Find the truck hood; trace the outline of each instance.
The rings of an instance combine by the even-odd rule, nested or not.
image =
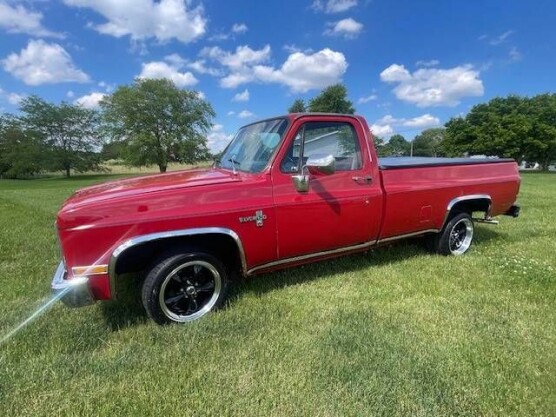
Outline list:
[[[73,209],[86,204],[102,202],[102,201],[130,197],[160,191],[182,188],[186,188],[241,181],[240,179],[231,172],[224,170],[209,168],[211,169],[199,169],[180,171],[162,174],[151,175],[121,180],[112,181],[84,188],[77,191],[64,203],[64,209],[71,205]]]

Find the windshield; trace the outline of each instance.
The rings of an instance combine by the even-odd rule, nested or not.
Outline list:
[[[219,159],[217,166],[228,169],[254,173],[262,171],[267,165],[282,139],[287,126],[287,119],[283,118],[279,118],[260,122],[246,126],[240,129]]]

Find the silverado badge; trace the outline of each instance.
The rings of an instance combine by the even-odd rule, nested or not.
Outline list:
[[[268,219],[267,218],[266,214],[261,210],[257,210],[254,215],[250,216],[240,217],[239,218],[240,223],[243,223],[255,221],[257,227],[262,227],[264,224],[264,220]]]

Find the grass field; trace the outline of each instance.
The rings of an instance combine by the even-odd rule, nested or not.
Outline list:
[[[427,254],[417,242],[406,242],[372,252],[262,276],[237,285],[227,308],[187,326],[158,327],[147,320],[132,295],[118,303],[103,303],[73,311],[59,304],[0,347],[0,416],[38,416],[71,415],[95,416],[148,415],[179,416],[394,416],[398,415],[495,416],[556,416],[556,174],[524,174],[520,198],[523,213],[519,219],[501,218],[499,226],[478,225],[475,244],[465,257],[447,258]],[[58,206],[73,190],[110,177],[91,176],[66,180],[0,181],[0,338],[48,299],[50,281],[58,259],[53,223]]]

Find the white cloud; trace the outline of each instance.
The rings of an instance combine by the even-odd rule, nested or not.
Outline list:
[[[207,137],[209,151],[210,150],[213,154],[221,152],[233,138],[233,135],[225,133],[222,124],[214,124],[210,132]]]
[[[235,112],[233,111],[228,111],[227,116],[231,116],[235,115]]]
[[[364,97],[362,97],[358,99],[358,103],[361,104],[367,103],[378,99],[378,96],[375,94],[371,94],[371,95]]]
[[[271,49],[269,45],[266,46],[259,50],[254,50],[245,45],[243,46],[238,46],[235,52],[227,52],[218,47],[206,47],[201,50],[201,56],[208,57],[233,70],[239,70],[243,69],[247,66],[259,63],[266,61],[270,57]]]
[[[243,102],[249,101],[250,95],[248,89],[245,89],[243,92],[239,93],[236,94],[232,99],[232,101]]]
[[[99,107],[100,102],[107,94],[100,92],[93,92],[89,94],[78,98],[78,99],[74,100],[74,104],[88,109],[94,109]]]
[[[433,60],[424,61],[426,60],[419,60],[414,64],[418,67],[433,67],[437,66],[440,62],[436,59],[431,59]]]
[[[375,136],[382,137],[387,137],[392,136],[394,132],[393,128],[389,125],[372,124],[370,127],[371,131]]]
[[[522,59],[522,55],[520,51],[516,48],[518,47],[512,47],[509,52],[509,57],[511,61],[516,62],[521,60]]]
[[[0,28],[5,29],[8,33],[21,34],[26,34],[39,37],[45,37],[64,38],[63,34],[53,32],[48,30],[43,27],[41,21],[43,17],[41,13],[28,10],[23,6],[19,4],[11,6],[11,5],[4,1],[0,1]]]
[[[505,32],[500,35],[490,39],[489,42],[490,45],[495,46],[496,46],[506,41],[506,39],[514,32],[511,30]]]
[[[199,82],[191,72],[180,72],[181,64],[176,66],[175,59],[173,62],[155,61],[142,64],[142,70],[138,77],[141,78],[148,78],[159,79],[166,78],[172,80],[176,86],[182,88],[195,85]]]
[[[239,24],[234,24],[232,27],[232,32],[235,33],[245,33],[248,29],[248,27],[243,23]]]
[[[196,61],[187,63],[187,67],[191,69],[200,74],[206,74],[214,76],[221,76],[222,72],[217,69],[209,67],[206,66],[206,61],[202,59]]]
[[[251,112],[247,110],[244,110],[238,113],[238,115],[239,118],[249,118],[254,116],[255,115]]]
[[[21,50],[20,54],[12,53],[2,61],[3,69],[27,84],[35,86],[48,83],[77,82],[81,83],[89,81],[89,76],[79,69],[74,66],[71,57],[63,47],[55,43],[48,44],[42,40],[30,40],[26,48]]]
[[[271,53],[270,45],[266,45],[263,49],[255,50],[247,46],[241,46],[236,48],[235,52],[225,51],[218,47],[204,48],[200,54],[205,58],[216,61],[229,71],[227,75],[220,79],[220,85],[225,88],[234,88],[250,82],[277,83],[288,86],[292,92],[305,92],[312,89],[320,89],[340,81],[348,66],[345,57],[342,53],[333,51],[327,48],[315,53],[305,52],[297,52],[291,53],[281,67],[277,68],[261,64],[269,60]]]
[[[72,90],[68,90],[66,94],[66,97],[71,98],[72,98],[76,95],[75,94]]]
[[[129,36],[134,40],[144,40],[155,37],[158,41],[167,41],[174,38],[186,44],[205,34],[207,21],[202,6],[192,7],[190,0],[99,0],[63,0],[66,5],[92,9],[106,18],[106,22],[97,25],[91,24],[98,32],[117,37]]]
[[[357,37],[361,32],[363,28],[363,24],[360,23],[351,18],[346,18],[332,23],[328,23],[328,29],[324,33],[325,35],[336,36],[342,36],[345,38],[352,39]]]
[[[380,77],[383,82],[398,84],[393,91],[398,99],[415,104],[419,107],[440,106],[457,106],[462,98],[482,96],[484,92],[483,84],[479,78],[480,72],[474,69],[472,65],[462,65],[448,69],[430,68],[426,69],[422,68],[410,73],[403,65],[393,64],[381,72]]]
[[[317,11],[323,11],[330,14],[334,13],[338,13],[346,11],[357,5],[357,0],[326,0],[328,1],[320,0],[314,0],[311,7]]]
[[[393,135],[398,127],[411,128],[408,130],[424,129],[440,125],[440,119],[428,113],[412,118],[396,118],[391,115],[386,115],[371,125],[371,131],[376,135],[382,137],[389,137]]]
[[[288,86],[292,92],[305,92],[312,89],[321,89],[339,82],[346,70],[348,65],[344,55],[341,53],[326,48],[318,52],[311,54],[306,54],[302,52],[297,52],[290,54],[284,64],[278,69],[266,66],[254,66],[254,75],[256,79],[262,82],[275,82]]]
[[[9,95],[8,93],[7,99],[10,104],[17,106],[26,96],[21,94],[14,93],[10,93]]]

